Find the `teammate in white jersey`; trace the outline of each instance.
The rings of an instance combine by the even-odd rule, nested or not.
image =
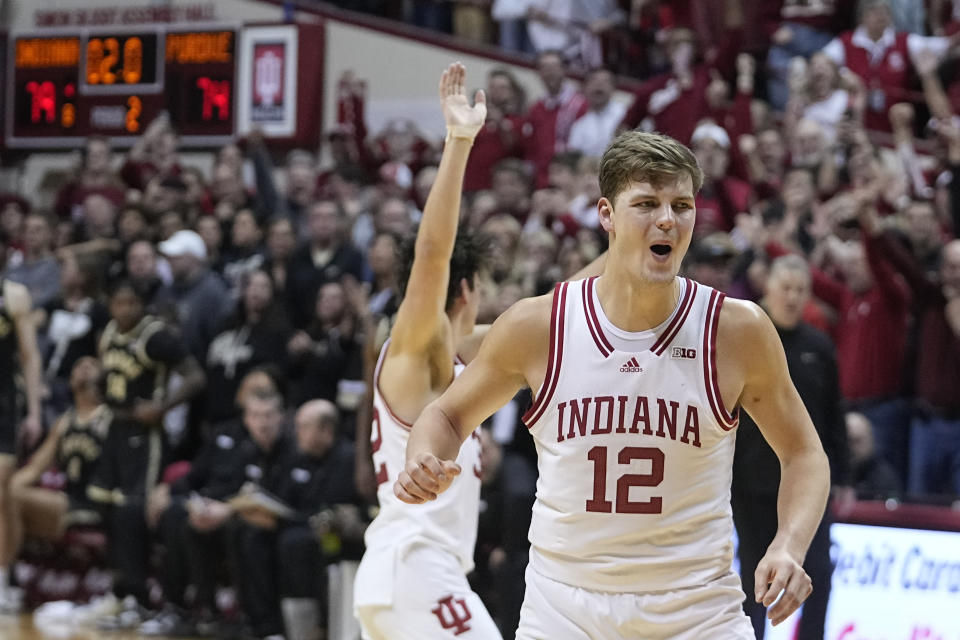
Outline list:
[[[452,462],[473,428],[525,386],[539,390],[526,420],[538,448],[540,474],[530,533],[531,555],[518,638],[753,639],[753,629],[742,612],[738,578],[732,571],[730,488],[734,433],[740,407],[750,412],[781,461],[778,533],[756,571],[756,599],[765,604],[774,625],[788,617],[811,592],[811,581],[800,566],[827,501],[830,471],[816,432],[791,382],[776,330],[754,303],[725,299],[721,293],[676,275],[690,243],[695,219],[694,199],[703,177],[691,150],[666,136],[629,131],[612,142],[601,162],[599,216],[611,240],[605,270],[599,278],[560,284],[552,294],[519,302],[495,322],[473,363],[417,420],[407,446],[407,464],[394,489],[402,500],[415,504],[433,500],[450,486]]]
[[[424,408],[447,388],[463,365],[456,362],[458,355],[469,359],[477,350],[482,334],[474,330],[478,303],[476,276],[482,256],[480,244],[466,233],[457,231],[464,171],[474,137],[484,124],[486,110],[483,92],[478,92],[471,108],[464,93],[465,69],[457,62],[446,69],[440,83],[440,97],[448,133],[436,179],[428,197],[414,247],[402,301],[390,336],[381,353],[374,378],[374,405],[371,429],[371,448],[378,485],[379,513],[365,534],[366,550],[355,581],[354,606],[365,636],[368,640],[499,639],[501,634],[478,596],[470,588],[465,574],[472,569],[479,510],[480,478],[480,437],[470,438],[455,460],[468,471],[451,482],[448,493],[435,503],[413,506],[400,502],[391,489],[405,462],[404,454],[410,427]]]

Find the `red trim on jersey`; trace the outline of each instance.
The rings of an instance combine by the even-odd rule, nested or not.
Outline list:
[[[375,387],[380,396],[383,405],[387,410],[392,419],[406,429],[410,430],[413,425],[397,416],[390,406],[379,386],[379,380],[381,368],[389,346],[390,338],[383,345],[375,370],[374,377]]]
[[[583,302],[585,315],[590,332],[600,352],[606,359],[614,349],[612,345],[603,332],[595,307],[593,300],[593,284],[596,279],[596,276],[583,280]]]
[[[545,411],[557,387],[562,362],[567,291],[569,283],[564,281],[555,286],[551,317],[550,342],[550,349],[548,359],[548,365],[539,395],[521,419],[529,428],[538,421]]]
[[[725,409],[717,378],[716,353],[716,340],[720,311],[725,295],[715,290],[711,294],[706,313],[704,332],[703,355],[704,378],[706,391],[709,403],[714,416],[721,428],[728,431],[736,427],[738,423],[738,416],[732,415]]]
[[[685,279],[686,283],[684,294],[677,311],[670,323],[654,344],[649,350],[656,355],[661,355],[680,331],[693,305],[698,285],[689,279]]]

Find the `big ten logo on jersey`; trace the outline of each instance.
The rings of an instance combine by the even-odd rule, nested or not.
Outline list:
[[[673,347],[671,350],[671,358],[676,359],[687,359],[692,360],[697,358],[697,350],[693,348],[681,347]]]
[[[451,631],[456,636],[468,631],[472,628],[466,624],[471,620],[472,615],[464,599],[462,598],[455,598],[452,594],[440,599],[437,606],[432,611],[437,617],[443,629]]]

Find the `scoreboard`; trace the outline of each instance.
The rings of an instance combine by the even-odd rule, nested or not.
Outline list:
[[[156,116],[165,110],[185,146],[214,146],[228,141],[236,131],[235,105],[239,28],[203,25],[187,30],[169,26],[146,26],[117,30],[96,29],[38,34],[10,34],[7,73],[6,144],[10,147],[47,148],[75,147],[86,136],[96,134],[109,136],[119,144],[130,144]]]

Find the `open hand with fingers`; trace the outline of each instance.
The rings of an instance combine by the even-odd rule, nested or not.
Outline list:
[[[461,471],[461,467],[457,463],[447,460],[441,460],[429,453],[422,453],[415,459],[407,462],[405,469],[399,475],[394,487],[394,493],[401,501],[413,504],[419,504],[436,499],[439,494],[448,489],[455,478]]]
[[[768,608],[767,616],[775,626],[787,619],[812,593],[812,581],[800,564],[786,551],[769,549],[758,565],[755,574],[755,600]]]
[[[482,89],[477,91],[474,98],[475,105],[471,106],[465,92],[465,80],[466,72],[465,68],[460,62],[449,65],[442,75],[439,85],[439,95],[447,128],[453,137],[473,139],[484,125],[487,111],[485,94]]]

